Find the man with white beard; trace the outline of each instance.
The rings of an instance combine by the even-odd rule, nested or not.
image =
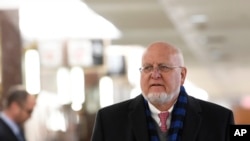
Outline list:
[[[154,42],[148,46],[142,57],[142,62],[140,70],[141,74],[140,83],[142,94],[132,99],[103,108],[98,111],[92,137],[92,141],[229,141],[229,126],[234,123],[233,114],[231,110],[210,102],[199,100],[187,94],[183,85],[187,74],[187,69],[184,64],[183,54],[182,54],[181,50],[166,42]]]

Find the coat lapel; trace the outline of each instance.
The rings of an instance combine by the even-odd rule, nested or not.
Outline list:
[[[136,141],[149,141],[148,132],[147,122],[145,113],[144,100],[144,99],[142,95],[139,95],[130,105],[130,112],[128,116],[129,116],[129,122],[131,125],[133,134],[134,134]]]
[[[131,125],[132,129],[132,133],[134,134],[136,141],[149,141],[148,130],[146,117],[145,113],[144,100],[143,96],[139,95],[129,106],[130,110],[129,117],[129,124]],[[184,123],[183,132],[181,141],[192,141],[196,139],[199,131],[200,127],[202,121],[200,116],[201,108],[199,102],[192,97],[188,96],[188,101],[187,114]]]
[[[7,138],[12,140],[10,141],[18,141],[18,139],[14,133],[11,129],[5,122],[0,116],[0,128],[4,128],[2,130],[5,132],[3,133],[5,138],[9,137]]]
[[[200,128],[201,122],[202,122],[201,119],[200,115],[201,109],[200,105],[197,100],[196,100],[192,97],[188,96],[188,101],[187,114],[184,123],[183,131],[184,131],[181,138],[182,138],[181,141],[192,141],[196,140],[197,135]]]

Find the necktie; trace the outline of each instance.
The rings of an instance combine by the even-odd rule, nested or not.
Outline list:
[[[162,132],[166,132],[167,130],[167,126],[166,122],[169,115],[169,112],[162,112],[158,114],[159,118],[160,118],[161,126],[160,127]]]

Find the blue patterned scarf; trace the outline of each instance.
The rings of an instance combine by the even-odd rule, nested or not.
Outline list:
[[[187,94],[184,87],[182,86],[181,85],[180,93],[176,103],[172,112],[171,124],[168,133],[168,141],[180,141],[183,125],[184,120],[186,113],[187,98]],[[150,141],[160,141],[158,136],[154,122],[152,116],[151,118],[151,113],[149,109],[147,101],[145,99],[145,103],[146,115],[148,124],[148,128],[150,139]]]

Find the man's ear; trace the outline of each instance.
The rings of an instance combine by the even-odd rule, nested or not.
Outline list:
[[[187,71],[186,67],[182,67],[181,70],[181,84],[183,85],[185,81],[186,77]]]
[[[20,108],[21,108],[19,103],[15,102],[12,102],[10,105],[10,110],[14,111],[12,112],[14,113],[18,112]]]

